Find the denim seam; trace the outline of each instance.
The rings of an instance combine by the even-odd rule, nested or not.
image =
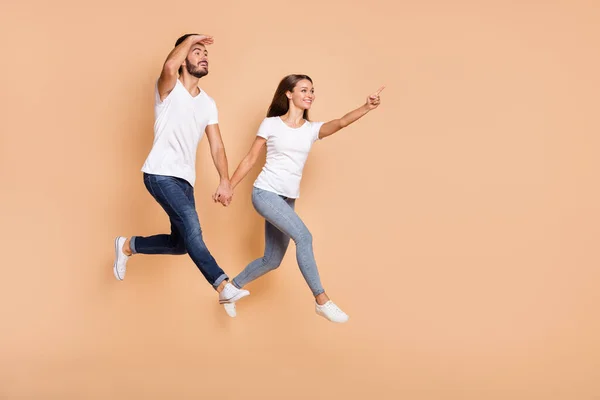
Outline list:
[[[272,260],[274,251],[273,246],[270,246],[269,251],[268,257],[266,253],[263,257],[263,265],[268,265],[271,261]],[[266,249],[266,244],[267,244],[265,239],[265,251]],[[265,227],[265,234],[266,232],[266,225]]]
[[[161,246],[145,246],[145,249],[149,251],[152,251],[158,249],[162,249],[165,247]],[[163,254],[173,255],[184,255],[188,253],[165,253]],[[137,255],[137,250],[136,253]],[[152,254],[154,253],[149,253]],[[160,253],[162,254],[164,253]]]
[[[149,183],[150,191],[153,197],[158,200],[157,197],[155,188],[154,185],[156,184],[152,182],[154,181],[150,178],[148,182]]]

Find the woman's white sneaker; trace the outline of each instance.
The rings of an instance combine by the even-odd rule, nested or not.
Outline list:
[[[233,318],[236,317],[237,314],[236,309],[236,304],[234,303],[224,303],[223,305],[225,310],[228,315],[229,316]]]
[[[339,323],[343,323],[348,321],[349,316],[345,313],[334,303],[330,300],[322,305],[315,303],[315,309],[317,314],[327,319],[332,322]]]
[[[126,265],[129,258],[123,251],[123,246],[126,240],[126,237],[117,237],[115,240],[115,260],[113,266],[113,272],[116,278],[120,281],[124,279],[126,272]]]
[[[243,289],[239,289],[230,283],[227,283],[219,294],[219,304],[229,303],[233,303],[249,295],[251,293],[248,291]]]

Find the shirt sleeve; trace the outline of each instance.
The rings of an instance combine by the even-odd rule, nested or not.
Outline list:
[[[160,95],[158,89],[158,80],[157,80],[154,88],[155,96],[155,105],[159,106],[163,104],[167,99],[162,100],[160,99]],[[168,96],[167,97],[168,99]]]
[[[157,81],[154,88],[155,96],[155,104],[157,105],[161,104],[162,101],[161,101],[158,90],[158,81]]]
[[[209,117],[209,120],[207,125],[211,125],[218,124],[218,110],[215,101],[211,99],[211,103],[212,105]]]
[[[165,99],[161,100],[158,88],[158,78],[157,80],[154,87],[155,97],[155,105],[157,106],[161,106],[165,104],[171,97],[171,95],[175,90],[175,86],[170,92]]]
[[[311,127],[313,138],[313,143],[320,139],[319,138],[319,132],[324,122],[311,122]]]
[[[258,129],[257,136],[261,137],[268,140],[272,133],[271,124],[269,123],[269,119],[264,119]]]

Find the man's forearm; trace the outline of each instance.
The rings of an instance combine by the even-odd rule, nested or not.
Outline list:
[[[224,148],[220,148],[214,153],[213,160],[221,181],[229,181],[228,164],[226,154]]]
[[[198,35],[193,35],[188,37],[171,51],[167,57],[165,62],[165,66],[167,66],[171,69],[177,70],[182,64],[185,60],[192,46],[196,43],[202,40],[202,36]]]

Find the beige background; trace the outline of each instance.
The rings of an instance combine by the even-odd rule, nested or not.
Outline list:
[[[600,251],[599,169],[600,5],[597,1],[312,1],[293,3],[277,1],[155,1],[53,2],[1,1],[0,147],[2,275],[0,279],[0,399],[233,399],[600,400]],[[218,102],[221,125],[232,171],[250,145],[279,79],[290,72],[312,75],[317,95],[312,115],[315,120],[332,119],[361,104],[367,95],[385,83],[381,107],[351,127],[315,147],[308,164],[297,209],[315,236],[315,251],[326,290],[352,316],[348,325],[332,325],[314,314],[310,293],[296,266],[293,246],[279,270],[248,286],[253,295],[238,305],[238,319],[227,318],[214,294],[188,257],[140,256],[131,260],[125,282],[117,283],[112,274],[113,236],[165,232],[169,225],[166,217],[144,188],[139,170],[152,144],[152,85],[177,36],[192,31],[213,34],[216,42],[210,49],[211,72],[200,84]],[[197,204],[207,243],[222,266],[233,276],[263,251],[262,222],[250,204],[250,189],[259,167],[241,185],[229,209],[210,203],[218,179],[204,141],[199,148]]]

